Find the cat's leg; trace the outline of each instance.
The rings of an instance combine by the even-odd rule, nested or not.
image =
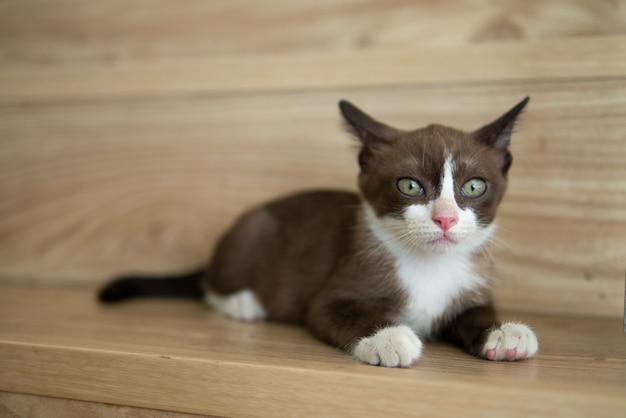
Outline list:
[[[207,291],[205,297],[206,303],[218,312],[231,318],[242,321],[260,321],[265,319],[267,314],[265,310],[253,291],[248,289],[244,289],[228,295],[221,295],[212,291]]]
[[[205,295],[205,301],[215,310],[231,318],[244,321],[254,321],[266,319],[267,313],[254,288],[255,275],[275,243],[277,225],[275,220],[267,210],[260,208],[244,214],[221,239],[216,247],[203,284]]]
[[[538,343],[534,332],[526,325],[515,322],[501,322],[497,321],[495,310],[492,305],[473,308],[461,314],[453,325],[450,336],[455,342],[461,345],[472,354],[480,358],[498,361],[514,361],[533,357],[538,352]]]
[[[415,333],[407,326],[397,326],[385,319],[384,314],[374,303],[347,299],[341,300],[323,301],[323,297],[318,297],[312,302],[308,317],[308,325],[312,332],[319,338],[346,351],[357,359],[367,364],[391,367],[409,367],[419,359],[422,349],[422,343]]]

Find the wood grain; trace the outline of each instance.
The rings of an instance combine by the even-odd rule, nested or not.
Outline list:
[[[92,292],[1,286],[0,294],[0,390],[144,407],[226,416],[293,415],[334,415],[353,414],[375,416],[379,414],[445,416],[453,414],[491,416],[516,416],[564,414],[571,416],[612,416],[626,407],[626,388],[623,376],[626,371],[626,346],[619,319],[581,319],[531,315],[522,317],[534,327],[540,338],[541,352],[536,359],[520,363],[498,363],[476,360],[455,348],[440,344],[429,344],[419,365],[407,370],[377,368],[359,364],[335,349],[313,339],[303,328],[268,324],[246,324],[227,320],[213,313],[200,304],[184,302],[139,301],[122,305],[104,307],[96,305]]]
[[[54,418],[81,417],[116,418],[198,418],[198,415],[185,414],[175,412],[141,408],[136,408],[125,406],[47,397],[23,394],[0,392],[0,416],[15,418],[30,417],[35,418],[39,417]]]
[[[513,43],[481,44],[464,47],[424,47],[392,48],[363,51],[334,51],[282,54],[257,54],[184,58],[172,59],[168,57],[107,63],[93,62],[74,62],[48,63],[37,65],[17,63],[0,67],[0,102],[35,102],[116,99],[170,95],[205,94],[382,86],[427,85],[438,83],[480,83],[586,79],[604,79],[624,76],[626,72],[626,37],[621,35],[601,38],[530,41]],[[586,57],[583,66],[580,60],[581,56]]]
[[[573,38],[609,35],[626,32],[626,9],[624,1],[564,0],[533,0],[524,2],[489,0],[473,1],[453,0],[438,4],[427,1],[396,0],[392,1],[350,0],[303,0],[296,3],[274,0],[260,2],[253,0],[206,1],[186,0],[183,8],[173,0],[157,0],[129,4],[120,0],[113,0],[97,5],[77,0],[59,0],[51,7],[39,0],[0,2],[0,63],[17,62],[36,63],[90,61],[108,62],[127,59],[147,59],[166,56],[170,57],[230,55],[234,54],[364,50],[372,48],[410,48],[416,45],[453,46],[464,47],[470,44],[530,39]]]

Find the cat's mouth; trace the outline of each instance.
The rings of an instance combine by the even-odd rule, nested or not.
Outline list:
[[[457,242],[445,234],[442,235],[442,236],[438,238],[431,241],[430,240],[430,244],[440,244],[449,245],[454,244]]]

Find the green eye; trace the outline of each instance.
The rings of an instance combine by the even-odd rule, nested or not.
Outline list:
[[[486,192],[487,186],[486,182],[484,180],[477,178],[473,178],[464,184],[461,191],[464,196],[471,198],[477,198],[481,196]]]
[[[402,193],[408,196],[416,197],[417,196],[421,196],[425,193],[423,188],[419,182],[413,179],[407,178],[403,178],[397,181],[397,186],[398,190]]]

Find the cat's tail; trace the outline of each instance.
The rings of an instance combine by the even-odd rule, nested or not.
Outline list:
[[[160,278],[141,276],[127,276],[114,280],[101,289],[98,294],[98,300],[107,303],[117,302],[132,298],[141,297],[189,298],[200,299],[204,298],[204,292],[202,286],[202,279],[206,270],[199,270],[188,274]]]

